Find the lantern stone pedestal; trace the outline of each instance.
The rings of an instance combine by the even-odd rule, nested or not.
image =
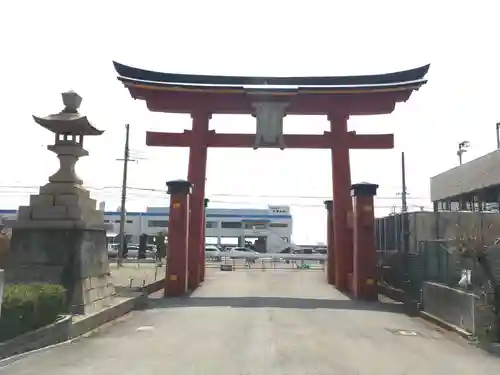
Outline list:
[[[68,310],[78,315],[97,311],[111,304],[115,291],[109,279],[109,265],[103,212],[96,209],[96,202],[82,185],[82,180],[75,174],[75,165],[79,158],[89,154],[83,147],[83,135],[99,135],[103,133],[93,127],[86,117],[77,112],[82,99],[75,92],[63,93],[64,110],[60,113],[42,118],[33,116],[36,122],[56,134],[55,144],[47,147],[51,151],[56,153],[60,161],[60,169],[49,178],[49,183],[41,187],[38,195],[30,195],[30,205],[19,207],[17,220],[12,223],[11,249],[6,274],[7,283],[26,283],[43,282],[61,284],[67,289]]]

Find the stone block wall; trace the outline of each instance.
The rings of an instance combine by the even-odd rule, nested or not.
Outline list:
[[[19,207],[17,222],[15,223],[14,227],[48,228],[46,227],[73,228],[78,228],[101,227],[104,221],[104,213],[96,209],[96,200],[91,198],[89,191],[85,190],[81,186],[70,183],[50,183],[40,188],[40,194],[30,196],[30,202],[29,206],[23,206]]]
[[[109,264],[106,243],[106,235],[103,229],[27,228],[14,228],[12,234],[10,259],[6,275],[7,283],[19,283],[42,282],[61,284],[67,289],[68,307],[71,313],[81,314],[95,311],[110,304],[114,293],[114,288],[109,280]]]

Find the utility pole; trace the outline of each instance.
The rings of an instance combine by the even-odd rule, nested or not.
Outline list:
[[[124,149],[124,159],[116,159],[119,161],[123,161],[123,172],[122,189],[121,196],[120,219],[120,227],[119,236],[120,244],[119,251],[117,259],[117,265],[120,266],[123,264],[123,258],[125,253],[126,239],[125,229],[126,217],[126,208],[127,186],[128,166],[128,162],[134,160],[130,160],[129,149],[129,136],[130,128],[129,124],[125,124],[126,133]]]
[[[401,198],[402,208],[402,212],[405,213],[408,211],[407,198],[408,193],[407,191],[406,178],[405,159],[405,155],[403,151],[401,154],[401,169],[402,187]]]
[[[407,199],[408,191],[407,192],[406,177],[405,156],[404,152],[401,152],[401,180],[402,184],[401,197],[402,212],[400,224],[401,224],[401,245],[403,252],[403,271],[404,275],[403,277],[405,284],[405,290],[409,290],[409,260],[408,256],[409,250],[409,219]]]

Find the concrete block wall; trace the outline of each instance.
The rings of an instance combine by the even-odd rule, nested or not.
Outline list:
[[[80,314],[97,310],[109,304],[114,294],[114,289],[109,280],[109,264],[106,243],[106,235],[104,230],[76,229],[52,229],[14,228],[11,243],[11,254],[6,272],[7,283],[18,283],[45,282],[63,285],[67,289],[70,312]]]

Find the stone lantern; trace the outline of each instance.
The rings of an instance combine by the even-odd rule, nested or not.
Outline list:
[[[69,183],[81,185],[83,181],[75,174],[75,165],[79,158],[83,156],[88,156],[88,152],[83,147],[83,142],[84,136],[100,135],[104,132],[97,129],[88,121],[87,117],[78,113],[78,109],[81,103],[82,99],[76,92],[67,92],[62,94],[63,100],[65,107],[60,113],[43,117],[33,116],[35,122],[55,134],[55,144],[46,147],[51,151],[57,154],[60,161],[60,169],[48,180],[53,183]]]
[[[19,207],[17,220],[12,223],[12,234],[9,261],[6,270],[6,283],[27,283],[36,282],[62,284],[67,291],[68,308],[72,313],[83,314],[99,310],[113,303],[114,288],[109,279],[109,266],[104,219],[104,212],[96,209],[96,200],[90,198],[90,194],[82,185],[82,181],[75,172],[75,165],[79,158],[89,154],[83,147],[84,137],[104,133],[92,126],[87,117],[78,112],[82,99],[76,92],[67,92],[62,94],[65,108],[59,113],[43,117],[32,116],[36,123],[55,134],[55,142],[47,148],[56,154],[60,162],[59,170],[50,177],[48,183],[41,187],[38,195],[30,195],[30,205]]]
[[[86,116],[80,114],[78,110],[83,99],[77,93],[70,91],[62,94],[63,101],[65,108],[59,113],[43,117],[32,116],[36,123],[55,134],[55,143],[46,147],[56,154],[60,162],[59,170],[49,178],[49,183],[40,188],[40,194],[30,196],[30,206],[19,207],[17,227],[46,227],[85,228],[96,227],[103,228],[104,221],[103,212],[96,209],[96,200],[90,198],[89,192],[82,187],[83,181],[76,175],[75,166],[80,157],[88,156],[88,151],[83,148],[84,136],[93,136],[100,135],[104,132],[97,129],[89,122]]]

